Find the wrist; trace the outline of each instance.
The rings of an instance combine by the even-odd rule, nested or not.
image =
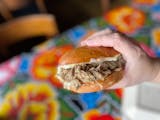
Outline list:
[[[152,81],[153,82],[157,82],[158,83],[159,82],[160,84],[160,58],[154,58],[152,59],[153,61],[153,71],[154,77]]]

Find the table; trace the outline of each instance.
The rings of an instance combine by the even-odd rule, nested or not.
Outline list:
[[[123,94],[123,89],[111,90],[107,90],[98,92],[82,94],[77,94],[63,89],[61,83],[55,78],[56,68],[59,59],[62,54],[69,50],[74,48],[79,42],[79,40],[86,36],[90,31],[95,31],[107,28],[117,29],[135,38],[140,42],[146,43],[152,47],[156,55],[160,56],[160,50],[159,43],[160,39],[156,36],[160,34],[159,27],[159,21],[157,15],[160,12],[156,8],[158,4],[149,6],[142,10],[138,10],[140,5],[136,4],[136,8],[125,6],[112,10],[108,13],[102,17],[98,17],[90,20],[79,25],[59,35],[48,41],[33,48],[31,53],[23,53],[5,62],[0,65],[0,118],[8,118],[24,120],[28,119],[49,120],[99,120],[121,120],[121,102]],[[135,19],[132,15],[141,16],[140,19],[135,20],[141,20],[140,24],[132,25],[134,22],[131,23],[130,18]],[[123,17],[123,12],[119,12],[120,10],[125,11],[130,11],[128,17]],[[111,21],[117,19],[121,20],[121,24],[118,24],[113,21]],[[149,50],[148,54],[153,55],[153,52]],[[113,16],[113,13],[115,13],[120,17]]]

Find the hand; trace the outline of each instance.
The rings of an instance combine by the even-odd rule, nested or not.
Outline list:
[[[148,56],[139,45],[140,44],[136,43],[134,39],[130,38],[119,32],[107,29],[102,31],[101,31],[94,34],[86,40],[81,42],[81,45],[84,46],[96,46],[113,47],[113,48],[121,53],[126,62],[125,68],[125,72],[123,78],[117,83],[110,88],[120,88],[128,86],[135,85],[141,83],[145,81],[154,81],[156,78],[160,69],[160,60],[158,63],[155,59]]]

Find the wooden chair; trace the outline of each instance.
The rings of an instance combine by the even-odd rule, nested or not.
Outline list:
[[[22,8],[27,5],[30,1],[31,0],[1,0],[0,2],[4,4],[5,4],[6,7],[11,11],[12,11]]]
[[[2,15],[5,20],[10,20],[12,17],[12,15],[10,11],[6,6],[4,3],[5,2],[0,1],[0,11],[1,17]]]
[[[0,13],[6,21],[7,21],[13,18],[13,16],[11,12],[14,11],[15,11],[24,7],[28,5],[29,5],[30,2],[33,1],[36,3],[38,10],[39,8],[40,13],[47,13],[47,8],[46,8],[44,0],[0,0]]]
[[[58,30],[55,19],[52,15],[46,14],[38,14],[34,15],[30,15],[18,18],[15,19],[2,24],[0,24],[0,52],[4,54],[8,53],[7,52],[7,47],[10,46],[10,45],[25,39],[38,36],[46,36],[46,38],[48,38],[52,37],[58,33]]]
[[[1,2],[3,2],[7,8],[11,11],[17,10],[21,8],[22,8],[27,5],[32,1],[34,1],[35,2],[37,6],[40,11],[40,12],[44,12],[42,13],[47,12],[47,9],[45,5],[45,0],[1,0]]]
[[[46,13],[47,12],[47,8],[46,8],[44,0],[35,0],[37,6],[41,13]]]
[[[105,13],[109,10],[109,8],[111,0],[101,0],[102,13],[104,14]]]

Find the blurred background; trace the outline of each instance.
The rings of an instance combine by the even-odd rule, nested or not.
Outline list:
[[[8,36],[12,34],[16,34],[11,32],[15,30],[14,26],[15,27],[18,26],[18,21],[22,23],[21,18],[23,19],[23,17],[30,15],[31,18],[33,14],[45,14],[52,15],[54,18],[54,26],[57,30],[58,34],[81,23],[85,21],[95,17],[100,16],[107,10],[117,5],[125,4],[128,3],[124,0],[111,0],[113,1],[105,0],[66,0],[68,1],[62,0],[1,0],[0,5],[0,22],[2,27],[0,29],[0,34],[2,35],[4,31],[5,33],[1,38],[0,42],[1,46],[1,55],[0,60],[2,61],[22,52],[26,52],[28,51],[34,46],[44,41],[45,39],[44,40],[45,35],[44,34],[40,35],[31,35],[27,36],[20,35],[22,37],[20,38],[9,38],[11,39],[5,37]],[[22,28],[20,29],[25,29],[25,25],[20,27]],[[10,24],[15,24],[12,28]],[[19,31],[19,34],[24,33],[21,31]],[[16,24],[12,22],[17,21]],[[6,27],[10,25],[10,28]],[[9,51],[15,51],[13,52],[8,53],[10,52]],[[36,19],[36,16],[35,18],[32,19]],[[46,18],[47,20],[47,15]],[[26,20],[27,22],[27,17]],[[32,20],[31,23],[32,25]],[[33,24],[34,26],[34,21]],[[3,45],[5,44],[6,46]],[[8,47],[7,49],[5,48]]]
[[[141,44],[142,44],[147,54],[153,57],[160,57],[160,0],[0,0],[0,120],[151,120],[149,119],[160,120],[160,84],[146,83],[133,87],[122,89],[110,90],[106,90],[93,93],[78,94],[65,90],[60,82],[55,76],[57,69],[58,61],[64,53],[78,46],[79,43],[97,31],[107,28],[116,29],[134,38]]]

